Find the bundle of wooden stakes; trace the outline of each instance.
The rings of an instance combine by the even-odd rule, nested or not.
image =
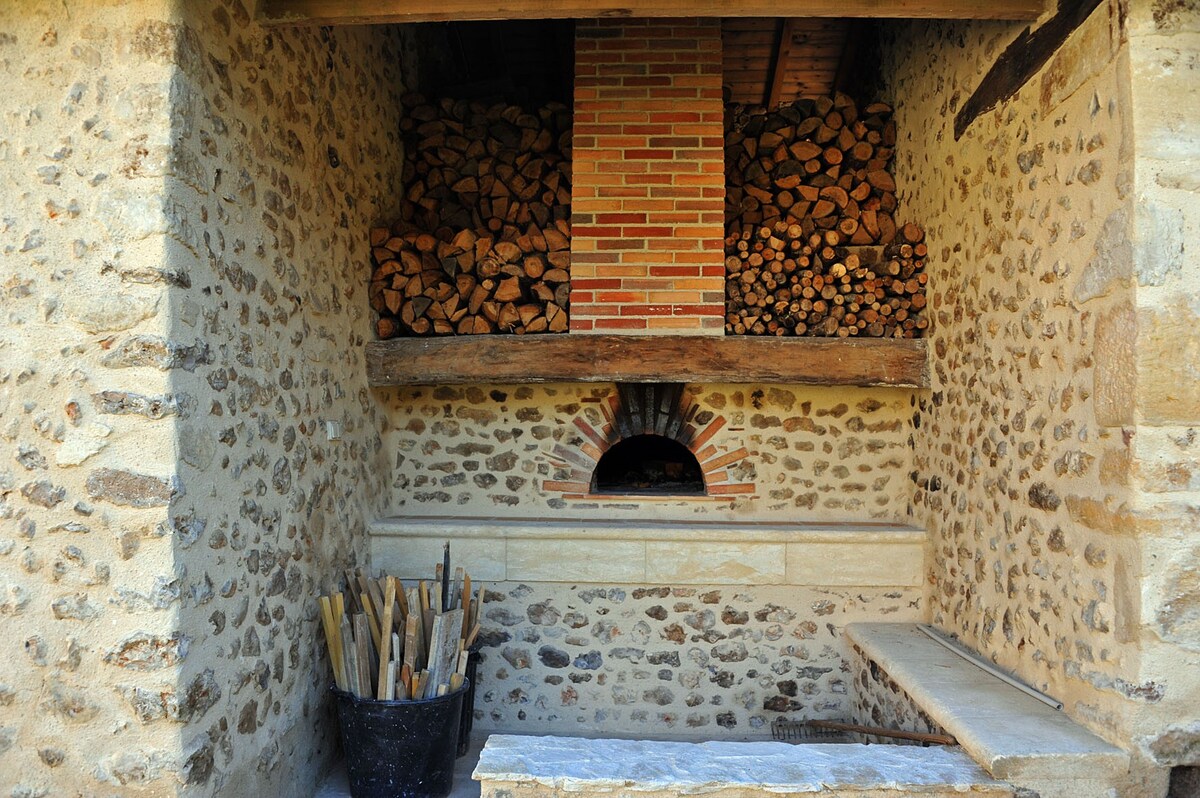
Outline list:
[[[422,580],[415,586],[405,588],[396,577],[369,578],[360,570],[346,573],[347,591],[319,597],[322,621],[336,686],[358,697],[379,700],[421,700],[452,693],[463,686],[470,649],[479,633],[479,618],[483,595],[482,586],[474,594],[470,577],[457,567],[451,579],[448,566],[439,562],[433,584]]]

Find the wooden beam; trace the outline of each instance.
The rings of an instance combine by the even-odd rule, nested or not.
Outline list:
[[[917,339],[841,339],[732,336],[615,335],[565,334],[520,336],[492,335],[427,338],[402,338],[366,344],[368,382],[373,386],[503,383],[586,382],[624,382],[763,383],[922,387],[929,385],[925,341]]]
[[[260,0],[257,16],[260,23],[275,25],[345,25],[470,20],[623,17],[860,17],[881,18],[1036,19],[1045,9],[1045,0],[825,0],[780,3],[776,0],[628,0],[622,5],[605,5],[594,0]]]
[[[779,20],[779,29],[773,53],[773,60],[768,74],[767,89],[764,99],[764,104],[767,109],[774,109],[779,103],[789,60],[793,47],[793,18],[787,18]]]
[[[863,29],[869,24],[858,21],[848,23],[836,70],[831,87],[831,96],[840,93],[848,93],[851,86],[852,76],[855,70],[860,39],[865,33]]]
[[[1001,54],[970,97],[966,101],[955,116],[954,128],[955,140],[959,139],[975,119],[1015,95],[1049,60],[1075,30],[1082,25],[1100,4],[1101,0],[1060,0],[1057,12],[1034,31],[1026,27]]]

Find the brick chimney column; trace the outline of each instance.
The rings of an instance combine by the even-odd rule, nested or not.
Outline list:
[[[576,28],[573,155],[571,332],[624,333],[723,334],[724,295],[723,230],[724,195],[721,29],[717,19],[667,20],[580,20]]]

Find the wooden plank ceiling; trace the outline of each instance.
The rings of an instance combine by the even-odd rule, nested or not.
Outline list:
[[[259,0],[257,17],[263,24],[285,24],[331,25],[534,18],[657,17],[769,17],[783,14],[796,17],[1009,19],[1035,20],[1045,10],[1047,0],[835,0],[804,0],[800,2],[782,3],[775,0],[625,0],[619,5],[608,5],[591,0]]]
[[[792,19],[757,18],[726,18],[723,23],[724,82],[731,101],[746,104],[764,104],[771,107],[803,97],[813,97],[832,94],[848,40],[849,20],[814,18]]]

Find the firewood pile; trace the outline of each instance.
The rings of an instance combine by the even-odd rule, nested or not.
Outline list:
[[[890,106],[876,102],[860,110],[851,98],[840,94],[833,98],[802,99],[772,111],[729,105],[726,116],[726,332],[732,334],[834,336],[917,337],[929,324],[920,314],[926,303],[924,266],[927,252],[923,231],[916,224],[896,224],[897,192],[890,168],[897,133]]]
[[[885,247],[843,247],[843,234],[832,229],[805,235],[801,225],[777,220],[772,225],[746,231],[748,237],[735,239],[726,261],[726,332],[732,334],[893,337],[917,337],[929,324],[920,314],[926,303],[924,261],[926,249],[920,227],[908,223],[898,231],[897,240]]]
[[[427,102],[419,95],[406,95],[402,129],[406,140],[405,191],[398,223],[370,230],[373,270],[369,296],[372,307],[379,315],[377,330],[380,339],[406,335],[566,332],[570,283],[571,116],[568,107],[551,103],[530,114],[517,106],[446,100]]]

